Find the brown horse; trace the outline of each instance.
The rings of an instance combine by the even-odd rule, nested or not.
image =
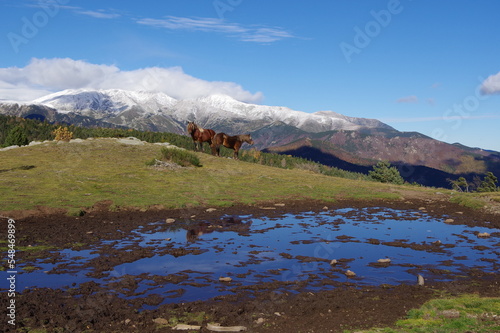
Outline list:
[[[220,156],[220,144],[226,147],[234,150],[234,159],[238,159],[238,154],[239,150],[244,142],[245,142],[253,146],[254,142],[249,134],[243,135],[229,136],[224,133],[217,133],[213,139],[212,150],[216,156]]]
[[[187,129],[188,134],[192,137],[195,151],[196,150],[200,150],[201,151],[203,147],[203,142],[207,142],[211,147],[213,138],[215,136],[215,132],[211,129],[204,129],[200,127],[193,122],[188,122]]]

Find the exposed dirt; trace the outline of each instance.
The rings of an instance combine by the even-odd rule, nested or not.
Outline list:
[[[175,297],[183,292],[181,288],[171,291],[171,295],[155,295],[125,299],[94,282],[81,283],[64,289],[37,288],[26,290],[16,296],[16,329],[7,324],[5,317],[0,323],[0,331],[14,332],[23,328],[44,328],[51,332],[59,327],[71,332],[89,331],[104,332],[171,332],[164,320],[175,321],[185,324],[202,324],[201,332],[209,332],[205,325],[209,322],[218,322],[224,326],[244,325],[251,332],[340,332],[346,329],[360,329],[375,326],[391,326],[412,308],[418,307],[430,298],[471,293],[487,296],[500,296],[500,275],[471,270],[465,278],[455,279],[451,282],[430,284],[424,286],[408,285],[368,287],[357,285],[355,279],[348,283],[324,282],[337,287],[333,290],[317,292],[300,292],[300,283],[282,282],[264,283],[254,286],[241,286],[234,295],[216,297],[207,301],[161,305],[163,297]],[[127,239],[131,232],[147,221],[171,219],[193,219],[221,224],[220,216],[224,214],[229,216],[246,215],[273,217],[286,213],[298,213],[306,211],[322,211],[326,205],[331,208],[376,206],[424,211],[428,214],[453,219],[446,223],[492,228],[492,234],[500,227],[500,217],[439,201],[373,202],[347,201],[334,204],[310,201],[261,204],[254,206],[237,206],[207,211],[207,207],[166,211],[152,209],[145,212],[130,210],[108,212],[109,202],[96,205],[93,210],[80,217],[70,217],[41,209],[39,214],[16,220],[17,247],[44,244],[59,248],[77,247],[81,249],[106,240],[113,241]],[[119,263],[133,261],[153,255],[147,248],[131,251],[117,251],[111,246],[100,251],[110,251],[108,256],[91,261],[97,277]],[[149,277],[146,273],[138,276],[128,276],[117,282],[113,289],[125,293],[134,289],[138,282]],[[187,279],[182,273],[153,278],[154,283],[181,283]],[[47,260],[58,261],[57,252],[39,251],[36,255]],[[428,244],[424,251],[440,251],[445,244]],[[16,259],[23,260],[33,256],[27,251],[18,251]],[[422,245],[399,241],[392,245],[414,247]],[[2,304],[8,304],[7,292],[1,292]],[[166,247],[163,251],[173,255],[179,250]],[[306,262],[318,259],[304,256],[296,259]],[[340,235],[338,241],[350,241],[350,236]],[[0,237],[6,240],[6,228],[2,228]],[[156,309],[139,311],[146,304]],[[381,243],[379,239],[367,239],[372,244]],[[373,263],[374,267],[385,267],[386,263]],[[245,232],[246,225],[234,226]],[[198,228],[209,228],[203,222]]]

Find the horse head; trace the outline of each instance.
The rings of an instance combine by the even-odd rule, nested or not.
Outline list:
[[[252,139],[250,134],[246,134],[248,135],[243,135],[242,137],[242,141],[244,141],[249,144],[251,145],[255,144],[254,143],[253,139]]]
[[[189,123],[188,121],[187,130],[188,134],[193,135],[193,134],[196,130],[198,127],[195,123],[190,121]]]

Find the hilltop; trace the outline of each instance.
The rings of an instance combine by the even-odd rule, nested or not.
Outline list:
[[[482,207],[484,200],[479,194],[469,196],[448,191],[409,186],[400,186],[329,176],[298,168],[290,169],[279,168],[225,158],[219,158],[203,153],[195,153],[203,167],[166,170],[149,167],[146,163],[159,156],[161,149],[167,144],[154,144],[135,139],[102,138],[62,142],[48,141],[38,144],[0,152],[2,160],[1,181],[0,187],[2,195],[0,211],[23,211],[22,215],[36,214],[43,207],[64,211],[70,214],[79,214],[91,210],[96,203],[106,202],[109,210],[133,209],[142,210],[153,208],[164,209],[195,207],[219,207],[239,205],[260,205],[269,202],[308,200],[331,202],[346,200],[381,200],[401,202],[408,200],[435,200],[445,202],[464,202]],[[496,194],[482,195],[489,198]]]

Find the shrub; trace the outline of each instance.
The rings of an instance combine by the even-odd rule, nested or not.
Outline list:
[[[369,178],[375,181],[386,183],[391,183],[400,185],[405,183],[396,167],[391,167],[390,163],[385,161],[381,161],[376,164],[373,168],[373,170],[369,171]]]
[[[163,160],[167,160],[185,167],[189,166],[193,166],[200,167],[202,166],[199,159],[195,154],[185,150],[176,148],[169,148],[163,147],[161,150],[161,157]]]
[[[55,137],[54,139],[57,141],[70,141],[73,137],[73,132],[70,132],[68,128],[66,127],[59,126],[57,129],[52,132],[52,133]]]

